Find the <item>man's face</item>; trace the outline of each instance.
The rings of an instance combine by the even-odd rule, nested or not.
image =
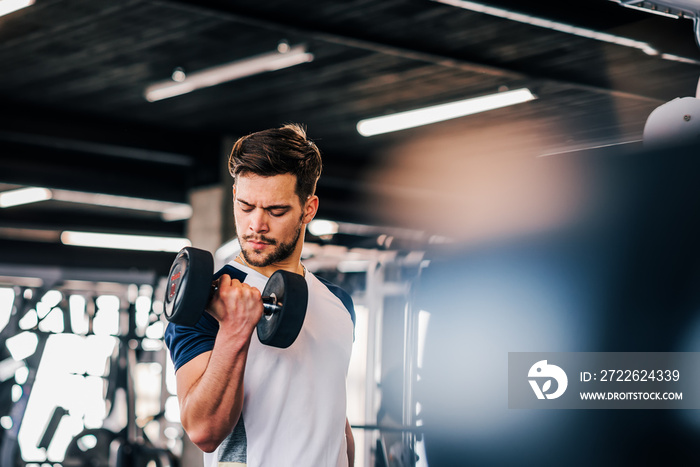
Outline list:
[[[238,176],[234,190],[234,214],[237,234],[241,247],[242,254],[246,262],[255,267],[265,267],[285,260],[290,257],[298,245],[302,229],[313,217],[308,208],[308,201],[303,207],[295,191],[296,177],[290,174],[285,174],[268,177],[252,175]]]

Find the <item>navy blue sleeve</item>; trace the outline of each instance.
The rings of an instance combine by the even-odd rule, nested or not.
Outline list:
[[[240,282],[244,282],[247,276],[247,273],[236,268],[228,264],[227,264],[214,274],[213,279],[214,281],[224,274],[229,275],[232,279],[236,279],[240,281]]]
[[[165,332],[164,338],[176,371],[183,365],[198,355],[213,349],[219,325],[215,318],[204,312],[197,324],[193,327],[168,323]]]
[[[353,338],[354,336],[354,332],[356,321],[356,319],[353,300],[350,295],[345,290],[338,286],[321,277],[316,276],[335,296],[339,298],[349,313],[353,324]]]
[[[201,317],[194,327],[180,325],[169,323],[166,328],[164,338],[176,371],[183,365],[198,355],[213,349],[219,326],[218,322],[210,314],[203,312]],[[214,275],[214,280],[223,274],[227,274],[233,278],[244,281],[247,274],[229,265],[227,265]]]

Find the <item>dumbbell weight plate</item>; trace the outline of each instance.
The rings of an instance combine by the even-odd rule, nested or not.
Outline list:
[[[213,258],[210,252],[191,247],[185,247],[178,254],[170,269],[164,303],[165,316],[170,322],[191,327],[196,325],[209,303],[212,285]],[[268,302],[274,296],[274,303],[266,305],[267,310],[257,325],[258,338],[263,344],[281,348],[289,347],[299,334],[305,317],[308,300],[308,288],[303,276],[282,270],[278,270],[271,276],[262,292],[264,302]],[[227,265],[213,277],[214,280],[233,266]],[[275,312],[269,312],[273,307]]]
[[[167,319],[171,322],[188,326],[194,326],[198,321],[207,305],[211,288],[211,280],[214,267],[213,256],[207,251],[185,246],[178,254],[170,269],[164,303],[164,312]]]
[[[257,334],[261,343],[278,348],[287,348],[295,341],[303,325],[308,301],[308,290],[305,278],[301,275],[282,270],[279,270],[272,274],[262,292],[262,297],[275,297],[277,307],[275,313],[265,313],[257,326]]]

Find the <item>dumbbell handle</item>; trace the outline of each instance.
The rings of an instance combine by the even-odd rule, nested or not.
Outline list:
[[[282,307],[279,303],[276,296],[273,294],[270,296],[264,296],[262,297],[264,312],[268,316],[281,311]]]
[[[261,296],[265,315],[269,316],[280,311],[281,311],[282,307],[279,302],[275,294],[268,296]],[[218,289],[216,282],[212,282],[211,288],[208,303]]]

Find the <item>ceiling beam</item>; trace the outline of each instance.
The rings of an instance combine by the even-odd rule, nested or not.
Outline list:
[[[620,98],[633,99],[657,104],[667,101],[668,97],[658,90],[650,90],[642,94],[633,90],[615,89],[602,83],[587,81],[582,76],[556,72],[549,70],[545,74],[535,67],[524,64],[504,64],[486,63],[482,58],[471,60],[469,58],[452,56],[434,50],[420,50],[414,45],[394,44],[374,38],[364,37],[356,32],[341,31],[337,26],[326,26],[306,21],[300,18],[292,18],[288,15],[282,16],[269,9],[261,11],[233,2],[221,0],[162,0],[157,3],[185,8],[201,14],[223,15],[232,21],[256,27],[306,36],[316,40],[427,63],[514,80],[537,80],[545,84],[549,83]],[[447,7],[436,3],[436,8]]]
[[[0,102],[3,111],[0,117],[0,183],[41,186],[180,202],[184,202],[188,189],[219,182],[221,168],[221,136],[217,134],[204,134],[181,131],[176,132],[146,125],[138,125],[61,112],[49,109],[5,102]]]
[[[90,193],[101,193],[177,202],[186,202],[186,188],[194,184],[191,178],[192,171],[182,167],[162,166],[118,159],[111,160],[91,154],[77,153],[69,149],[41,148],[25,144],[12,143],[0,140],[0,152],[4,157],[0,158],[0,183],[82,191]]]
[[[183,166],[193,166],[196,158],[201,152],[201,144],[212,136],[190,132],[176,132],[153,125],[140,125],[116,119],[95,117],[63,109],[55,109],[48,106],[33,105],[23,102],[15,102],[4,97],[0,103],[4,111],[0,115],[0,140],[12,140],[44,146],[64,147],[81,152],[90,152],[132,159],[151,160],[160,163]],[[28,141],[29,136],[33,137],[37,135],[41,138],[33,141]]]

